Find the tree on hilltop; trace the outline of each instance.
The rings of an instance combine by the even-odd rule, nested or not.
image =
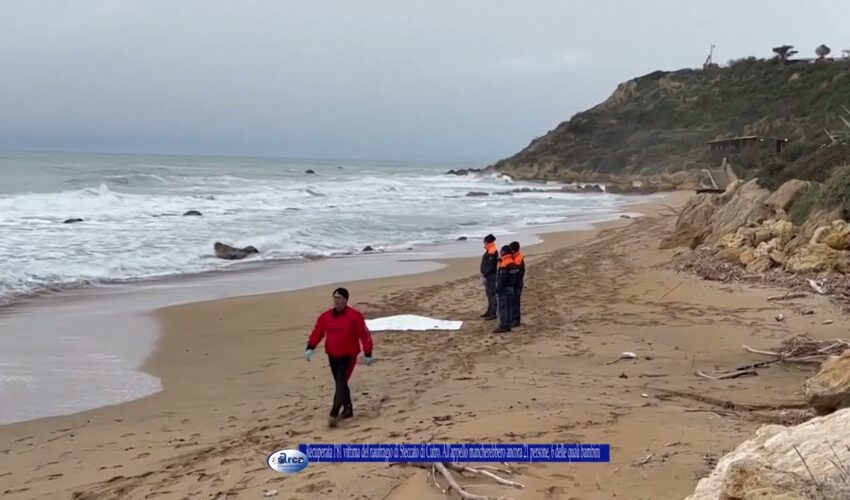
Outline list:
[[[816,48],[815,52],[818,57],[818,59],[824,59],[827,55],[831,53],[831,49],[827,46],[823,44],[822,44]]]
[[[787,62],[790,57],[798,53],[798,50],[791,50],[795,47],[791,45],[783,45],[778,47],[775,47],[771,50],[777,55],[775,56],[783,62]]]

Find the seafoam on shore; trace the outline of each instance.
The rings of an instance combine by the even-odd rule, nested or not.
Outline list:
[[[120,283],[221,270],[241,264],[214,258],[212,248],[216,240],[236,246],[254,245],[261,253],[249,260],[310,259],[361,252],[367,245],[381,251],[400,251],[464,237],[477,238],[489,232],[502,233],[555,224],[606,219],[617,213],[625,198],[604,193],[584,194],[552,191],[513,193],[514,189],[532,186],[497,175],[445,176],[448,166],[410,163],[105,155],[3,154],[0,161],[5,180],[0,192],[0,261],[6,263],[0,272],[0,305],[21,296],[106,283]],[[81,222],[63,224],[68,218],[81,218]],[[194,209],[202,216],[183,216]]]

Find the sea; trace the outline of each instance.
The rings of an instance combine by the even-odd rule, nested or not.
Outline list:
[[[503,175],[445,175],[448,169],[476,166],[455,162],[424,163],[386,161],[277,159],[57,153],[0,153],[0,304],[10,304],[19,298],[76,288],[173,277],[237,268],[249,262],[327,258],[360,253],[368,246],[378,252],[398,252],[462,238],[479,239],[489,233],[504,234],[538,226],[603,219],[617,212],[624,199],[615,195],[548,192],[510,193],[517,188],[543,188],[538,184],[515,182]],[[254,246],[260,253],[241,261],[218,260],[212,251],[215,241],[237,247]],[[190,211],[200,212],[201,216],[185,216]],[[467,196],[472,191],[490,196]]]
[[[177,304],[343,283],[347,286],[359,280],[439,270],[442,258],[480,255],[482,237],[491,232],[503,243],[515,238],[527,247],[545,232],[588,228],[594,222],[619,218],[630,198],[612,194],[564,192],[558,185],[514,181],[500,174],[447,175],[447,170],[482,166],[463,162],[435,162],[245,158],[59,153],[0,153],[0,406],[0,425],[78,412],[144,397],[162,390],[160,379],[139,369],[155,347],[160,329],[150,312]],[[253,245],[260,252],[235,262],[214,257],[215,241],[238,247]]]

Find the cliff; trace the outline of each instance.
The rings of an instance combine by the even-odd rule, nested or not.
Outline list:
[[[764,187],[773,188],[792,178],[821,181],[829,177],[831,167],[849,158],[850,148],[843,146],[822,148],[831,141],[824,130],[848,130],[841,121],[842,105],[850,106],[850,64],[839,61],[784,65],[776,61],[751,58],[737,61],[728,67],[701,70],[687,69],[670,72],[658,71],[620,84],[609,98],[591,109],[579,113],[531,143],[521,151],[488,167],[520,179],[591,181],[608,176],[646,177],[660,173],[716,166],[705,141],[731,136],[756,135],[786,138],[790,141],[782,154],[752,159],[749,164],[736,164],[737,174],[744,178],[759,177]]]

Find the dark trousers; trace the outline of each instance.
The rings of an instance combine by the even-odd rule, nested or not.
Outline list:
[[[495,316],[497,313],[496,282],[498,277],[494,274],[485,277],[485,291],[487,299],[487,309],[485,314],[491,316]]]
[[[519,326],[521,319],[521,298],[523,287],[521,284],[520,286],[516,287],[514,293],[513,316],[513,326]]]
[[[514,287],[504,287],[499,291],[497,299],[498,303],[498,312],[499,328],[510,331],[513,323],[514,307]]]
[[[348,381],[355,366],[356,356],[333,357],[329,355],[329,362],[335,383],[335,391],[331,413],[331,417],[336,417],[341,408],[352,408],[352,403]]]

